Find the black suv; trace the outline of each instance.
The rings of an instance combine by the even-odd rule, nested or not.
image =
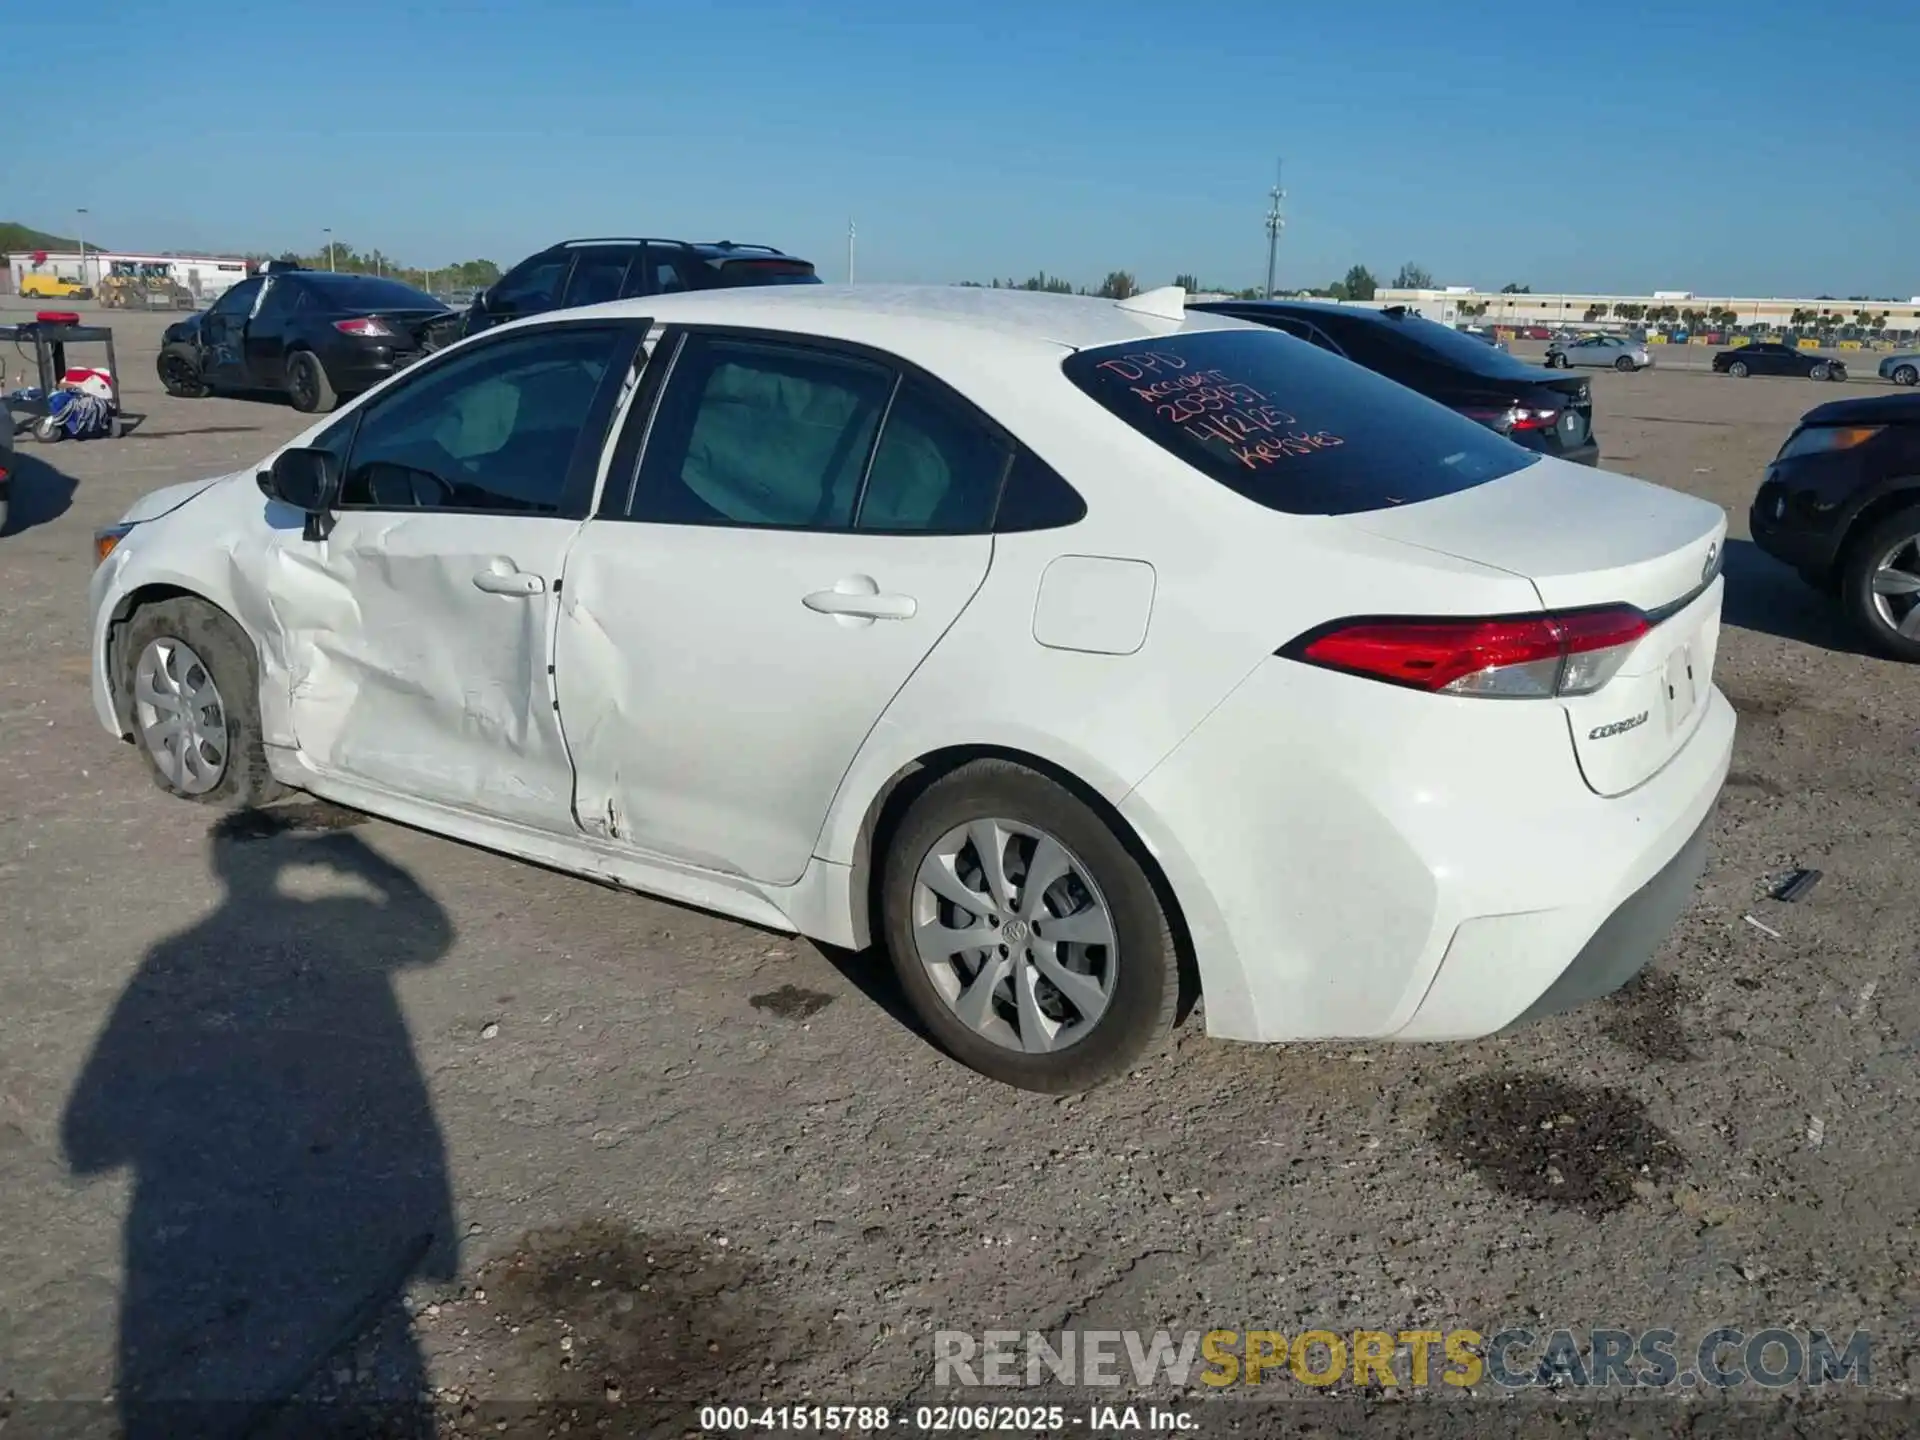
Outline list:
[[[1280,329],[1374,371],[1487,426],[1523,447],[1570,461],[1596,465],[1600,452],[1593,435],[1590,381],[1527,364],[1479,339],[1429,320],[1401,306],[1377,309],[1336,304],[1286,301],[1210,301],[1191,305],[1190,309],[1224,314]]]
[[[624,298],[722,287],[821,283],[813,264],[770,247],[729,242],[705,243],[643,238],[605,238],[562,241],[520,262],[474,300],[459,333],[464,336],[507,321],[555,309],[576,307]]]
[[[1768,467],[1748,516],[1753,541],[1762,551],[1796,568],[1807,581],[1839,598],[1853,623],[1887,656],[1920,663],[1920,395],[1896,395],[1834,401],[1809,410]]]

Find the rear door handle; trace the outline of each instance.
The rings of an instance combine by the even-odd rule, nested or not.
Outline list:
[[[912,618],[917,613],[917,602],[908,595],[882,592],[870,576],[856,575],[841,579],[832,589],[813,592],[803,597],[803,605],[817,613],[859,620],[904,620]]]
[[[546,587],[543,577],[515,570],[487,569],[473,575],[474,586],[483,592],[514,597],[529,597],[543,593]]]

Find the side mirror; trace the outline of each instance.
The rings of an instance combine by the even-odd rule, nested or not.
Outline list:
[[[307,448],[284,450],[275,460],[266,477],[264,488],[270,496],[304,512],[307,517],[303,538],[312,541],[324,540],[332,527],[333,512],[338,500],[340,481],[337,462],[332,454],[323,450]]]

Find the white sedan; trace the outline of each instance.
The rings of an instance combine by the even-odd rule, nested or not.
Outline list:
[[[1734,714],[1714,684],[1724,512],[1661,487],[1539,456],[1381,377],[1274,330],[1187,311],[1177,290],[1121,302],[963,288],[792,287],[658,297],[538,317],[455,344],[358,399],[245,472],[152,494],[100,538],[91,595],[94,706],[107,731],[137,746],[163,790],[205,803],[260,804],[287,786],[500,851],[844,947],[881,946],[929,1029],[960,1060],[1021,1087],[1071,1090],[1124,1071],[1201,995],[1209,1034],[1248,1041],[1476,1037],[1610,991],[1643,966],[1690,898],[1732,745]]]

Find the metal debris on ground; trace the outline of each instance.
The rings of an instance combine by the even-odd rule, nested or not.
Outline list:
[[[1773,899],[1793,904],[1804,898],[1822,878],[1823,872],[1817,869],[1800,868],[1790,872],[1776,883],[1770,893]]]
[[[1765,924],[1750,914],[1743,917],[1746,923],[1765,934],[1776,939],[1783,939],[1782,933]]]

